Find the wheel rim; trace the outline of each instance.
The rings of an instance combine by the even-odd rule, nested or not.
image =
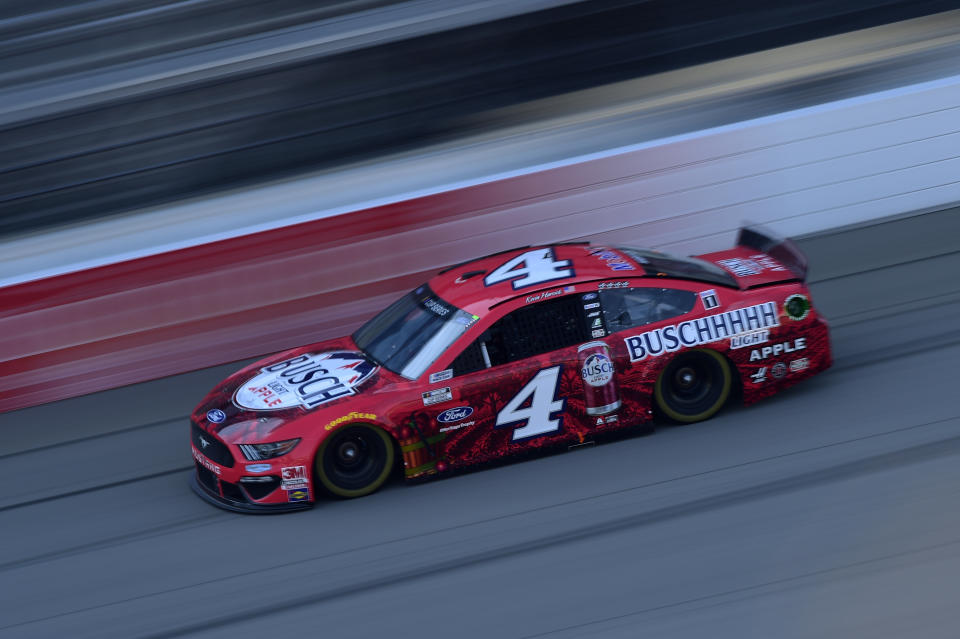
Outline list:
[[[317,470],[321,482],[329,491],[338,496],[349,497],[360,496],[372,492],[381,485],[388,475],[394,457],[391,441],[387,435],[375,427],[362,425],[354,425],[341,429],[333,434],[323,445],[317,460]]]
[[[685,422],[699,421],[713,415],[725,402],[730,392],[731,378],[729,367],[721,355],[713,351],[699,350],[682,354],[669,363],[657,381],[655,391],[657,404],[666,415],[678,421]]]

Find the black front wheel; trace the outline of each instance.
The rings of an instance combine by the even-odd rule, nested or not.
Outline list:
[[[730,365],[720,353],[707,349],[699,349],[680,354],[669,363],[657,379],[655,386],[655,402],[661,413],[678,422],[689,423],[705,420],[712,416],[722,407],[729,397],[733,383]]]
[[[395,451],[392,439],[382,429],[366,424],[352,424],[336,431],[322,443],[317,453],[315,464],[316,474],[321,485],[332,495],[342,498],[364,497],[380,488],[389,476],[395,461]]]

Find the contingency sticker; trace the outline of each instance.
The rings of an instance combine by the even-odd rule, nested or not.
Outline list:
[[[305,488],[301,489],[287,490],[287,496],[288,502],[300,502],[309,501],[309,493],[308,489]]]
[[[293,467],[283,467],[281,470],[281,476],[282,482],[281,487],[286,490],[287,489],[301,488],[307,486],[308,482],[307,474],[307,470],[305,466],[297,466]]]
[[[429,383],[436,383],[448,380],[453,377],[453,369],[447,369],[440,371],[436,372],[429,375]]]
[[[451,387],[444,387],[439,389],[435,389],[422,393],[422,398],[424,406],[428,406],[452,400]]]

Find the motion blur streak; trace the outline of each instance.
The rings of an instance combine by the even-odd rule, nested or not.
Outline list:
[[[843,637],[953,639],[957,634],[956,576],[960,570],[960,444],[955,371],[960,352],[960,228],[958,152],[957,13],[924,16],[954,2],[827,0],[799,3],[636,2],[456,4],[445,20],[416,20],[443,3],[273,0],[267,21],[253,0],[33,0],[0,5],[0,205],[0,411],[0,546],[0,637],[95,639],[267,636],[638,637]],[[189,492],[186,417],[201,395],[236,365],[184,371],[342,333],[439,265],[525,242],[587,238],[695,251],[728,246],[743,216],[800,237],[817,306],[831,321],[835,368],[748,411],[732,406],[707,423],[416,486],[392,486],[362,501],[328,502],[293,516],[255,518],[215,510]],[[161,378],[51,403],[55,399],[154,377]]]
[[[46,55],[43,42],[14,42],[10,54],[21,52],[25,66],[4,89],[0,101],[0,200],[0,234],[94,217],[310,169],[335,166],[462,135],[466,119],[526,101],[932,13],[956,5],[945,0],[823,0],[786,5],[760,0],[720,3],[709,0],[550,2],[539,0],[484,0],[468,3],[422,0],[391,4],[339,2],[324,10],[310,10],[306,1],[285,0],[277,3],[277,18],[258,25],[254,3],[244,0],[247,10],[226,11],[224,29],[201,37],[203,24],[215,22],[214,13],[235,3],[198,0],[165,4],[166,30],[151,10],[144,13],[145,34],[130,33],[130,20],[78,25],[68,47]],[[102,35],[118,45],[119,60],[77,55],[76,49]],[[155,46],[129,43],[161,33]],[[96,2],[122,13],[122,4]],[[47,0],[60,7],[66,0]]]
[[[296,225],[8,287],[1,290],[0,345],[4,354],[0,377],[0,409],[12,409],[253,356],[348,333],[358,323],[440,267],[520,244],[585,238],[597,241],[664,247],[691,253],[726,247],[742,220],[771,223],[782,233],[800,234],[960,200],[957,150],[960,89],[957,79],[950,79],[669,139],[532,173]],[[196,216],[184,215],[185,230],[195,238],[200,227]],[[220,201],[203,204],[218,212],[235,210]],[[582,134],[596,122],[587,118],[574,126]],[[283,187],[275,194],[288,199],[294,191]],[[596,120],[614,128],[619,118]]]
[[[960,295],[955,279],[942,276],[960,270],[957,209],[873,223],[800,240],[811,259],[813,293],[834,327],[835,369],[749,411],[732,408],[709,422],[529,462],[411,487],[396,486],[361,501],[329,502],[294,516],[255,518],[216,511],[192,496],[186,485],[183,423],[197,387],[210,386],[223,372],[159,382],[7,414],[4,433],[22,445],[0,465],[0,510],[0,588],[4,593],[0,636],[22,639],[65,635],[101,639],[187,636],[222,637],[299,634],[320,627],[331,636],[359,639],[428,623],[462,637],[588,636],[753,637],[865,636],[898,639],[921,628],[923,637],[951,638],[960,619],[951,586],[958,568],[960,516],[950,504],[960,480],[959,412],[950,401],[960,340],[955,321]]]

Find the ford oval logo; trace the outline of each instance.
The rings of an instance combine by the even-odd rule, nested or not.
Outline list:
[[[472,408],[467,406],[463,406],[445,410],[437,416],[437,421],[441,423],[448,423],[457,422],[467,418],[474,413]]]

